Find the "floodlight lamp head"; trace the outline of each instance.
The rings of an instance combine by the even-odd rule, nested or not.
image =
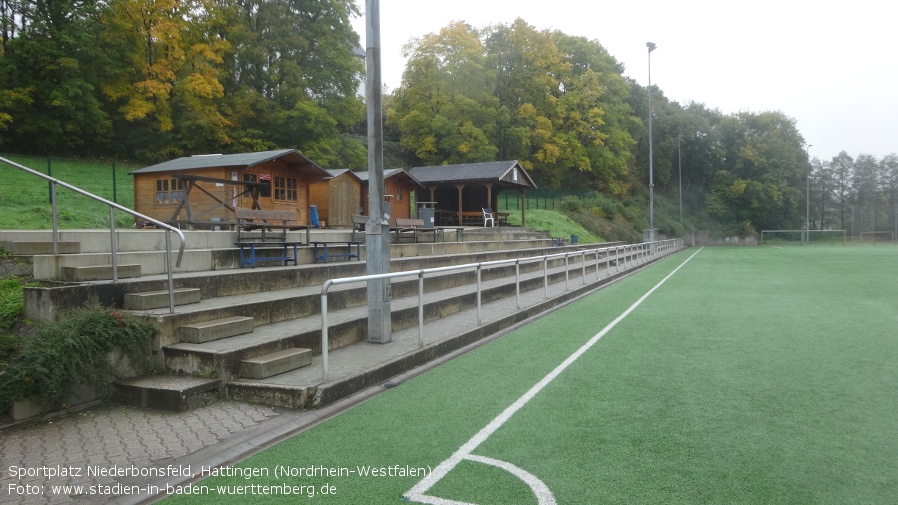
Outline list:
[[[647,48],[649,53],[653,51],[656,47],[656,44],[652,42],[647,42],[646,45]]]

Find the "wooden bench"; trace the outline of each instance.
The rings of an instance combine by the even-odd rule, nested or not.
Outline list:
[[[425,222],[421,219],[412,219],[396,218],[396,228],[392,229],[396,232],[396,242],[401,242],[402,237],[405,235],[410,235],[413,239],[415,243],[418,243],[420,235],[423,233],[432,233],[432,242],[436,242],[438,235],[442,235],[442,229],[438,228],[425,228]]]
[[[445,242],[446,231],[455,231],[456,237],[456,242],[464,242],[464,235],[465,227],[461,226],[436,226],[435,229],[439,230],[442,241]]]
[[[482,211],[463,211],[459,213],[459,220],[461,225],[466,226],[483,226],[483,215]]]
[[[292,230],[306,230],[306,243],[309,243],[311,225],[294,223],[297,219],[295,211],[269,211],[252,209],[236,208],[235,213],[237,226],[237,242],[248,242],[256,239],[263,242],[270,241],[286,241],[286,232]],[[248,234],[257,230],[261,230],[261,236],[257,237]],[[270,234],[277,231],[278,233]]]
[[[310,226],[291,223],[296,221],[296,213],[291,211],[270,211],[251,209],[235,208],[237,235],[236,245],[240,248],[240,267],[247,266],[254,268],[257,262],[266,261],[283,261],[286,266],[290,262],[297,266],[298,253],[297,248],[303,242],[287,240],[287,231],[294,230],[306,230],[306,244],[310,242]],[[264,249],[276,249],[280,254],[260,256],[258,252]],[[260,234],[251,233],[259,230]],[[289,250],[292,246],[292,256]]]
[[[365,234],[366,224],[368,220],[368,216],[360,215],[351,215],[353,226],[351,239],[354,241],[357,240],[361,240],[365,238]],[[362,236],[357,238],[357,234],[359,234]]]

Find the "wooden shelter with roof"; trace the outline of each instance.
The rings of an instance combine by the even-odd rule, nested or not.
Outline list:
[[[331,175],[328,180],[311,183],[310,189],[310,205],[315,205],[318,211],[319,219],[327,222],[327,226],[352,226],[352,214],[358,213],[358,205],[362,192],[362,179],[354,172],[348,169],[326,170]]]
[[[412,194],[424,187],[404,170],[400,169],[385,169],[384,174],[384,191],[390,206],[390,213],[391,221],[395,226],[395,219],[407,219],[412,217]],[[368,215],[369,195],[369,171],[355,173],[362,179],[363,187],[359,207],[364,215]]]
[[[303,156],[299,151],[288,149],[253,153],[202,155],[179,158],[133,171],[135,203],[136,211],[161,221],[188,228],[207,228],[219,225],[235,225],[235,208],[294,211],[299,223],[309,223],[310,184],[331,178],[328,172]]]
[[[409,171],[410,175],[424,187],[427,193],[417,200],[433,202],[437,211],[456,221],[452,224],[463,224],[465,215],[482,212],[483,208],[497,209],[498,195],[503,191],[516,191],[520,197],[521,223],[525,225],[525,212],[524,197],[526,189],[535,189],[536,185],[518,161],[504,161],[438,166],[416,167]]]

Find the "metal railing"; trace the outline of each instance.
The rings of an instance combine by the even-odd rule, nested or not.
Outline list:
[[[113,276],[113,282],[118,282],[117,242],[115,227],[114,211],[116,209],[151,223],[165,230],[165,240],[166,248],[165,265],[168,278],[169,306],[171,313],[174,313],[174,303],[173,270],[171,260],[172,249],[171,245],[170,232],[176,233],[180,240],[179,252],[175,266],[180,267],[186,243],[185,237],[181,230],[110,201],[59,180],[4,158],[0,156],[0,161],[18,169],[47,180],[51,183],[50,195],[52,210],[52,227],[53,255],[59,254],[58,210],[56,196],[56,186],[61,186],[89,198],[107,205],[109,209],[111,252],[111,260]]]
[[[604,258],[606,278],[611,276],[611,261],[615,263],[615,274],[621,272],[622,266],[628,262],[647,263],[652,257],[652,248],[655,256],[660,257],[683,247],[683,239],[669,239],[663,241],[589,249],[522,258],[492,261],[374,275],[341,278],[328,280],[323,284],[321,292],[321,339],[323,374],[323,379],[327,381],[329,364],[328,292],[332,286],[364,282],[377,279],[393,279],[405,277],[418,277],[418,317],[418,345],[423,347],[424,311],[424,276],[448,272],[472,269],[476,271],[476,305],[478,326],[482,324],[482,270],[486,268],[515,265],[515,293],[517,310],[521,310],[520,289],[520,268],[522,264],[542,262],[544,297],[549,300],[548,261],[564,258],[565,290],[569,290],[569,257],[581,256],[581,274],[583,285],[587,285],[586,268],[587,256],[595,256],[595,270],[596,280],[600,280],[599,265]]]

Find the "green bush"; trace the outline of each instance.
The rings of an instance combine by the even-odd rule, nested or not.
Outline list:
[[[14,278],[0,280],[0,331],[11,328],[17,321],[23,310],[23,298],[22,289],[24,284],[22,280]]]
[[[94,301],[74,310],[59,320],[39,327],[32,334],[21,338],[22,346],[18,353],[12,357],[8,363],[0,363],[0,411],[6,410],[13,401],[34,395],[47,405],[59,405],[68,395],[74,385],[93,385],[103,392],[110,379],[115,379],[117,375],[108,358],[109,352],[119,350],[135,364],[149,364],[152,342],[157,330],[149,322],[118,310],[103,307]]]

